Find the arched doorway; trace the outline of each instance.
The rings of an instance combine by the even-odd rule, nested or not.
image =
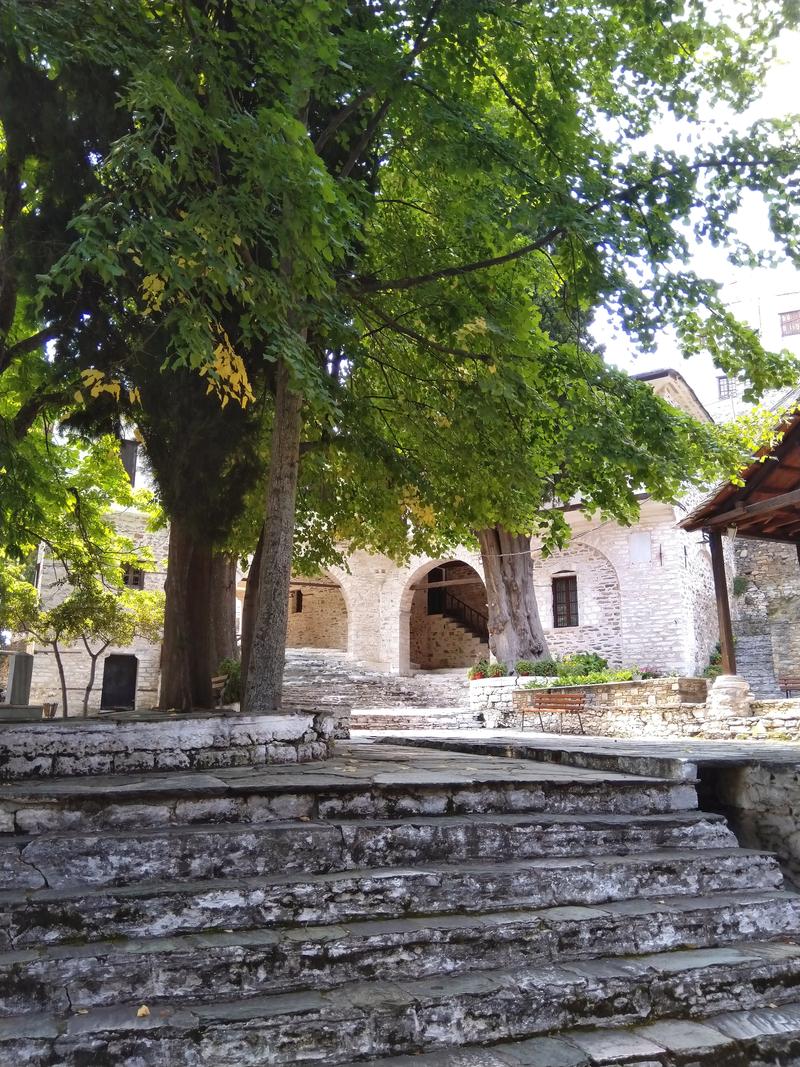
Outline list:
[[[401,602],[401,650],[400,673],[407,673],[411,670],[432,670],[466,668],[479,659],[488,657],[488,614],[485,586],[479,573],[466,562],[454,559],[426,564],[417,570],[408,583]]]
[[[340,584],[327,573],[317,578],[292,578],[290,586],[290,598],[286,648],[305,647],[348,651],[348,610]]]

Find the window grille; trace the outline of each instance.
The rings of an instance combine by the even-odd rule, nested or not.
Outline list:
[[[552,581],[554,627],[559,628],[579,626],[578,608],[577,581],[576,576],[554,577]]]
[[[780,314],[781,336],[787,336],[800,334],[800,309],[781,313]]]
[[[145,571],[130,564],[124,564],[122,571],[122,580],[124,585],[129,588],[136,589],[143,589],[145,584]]]

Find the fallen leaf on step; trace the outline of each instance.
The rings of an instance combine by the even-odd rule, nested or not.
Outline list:
[[[146,1017],[150,1015],[150,1010],[148,1006],[142,1004],[137,1011],[137,1017],[141,1018]]]
[[[77,1009],[75,1013],[76,1014],[80,1015],[84,1015],[89,1013],[89,1009]]]

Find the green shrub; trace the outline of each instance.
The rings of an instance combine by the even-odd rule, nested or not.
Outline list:
[[[508,674],[508,669],[506,663],[492,663],[484,659],[478,661],[468,669],[468,680],[475,680],[485,678],[492,678],[503,677]]]
[[[551,658],[537,660],[519,660],[516,664],[515,669],[518,676],[535,676],[554,677],[558,675],[558,665],[556,661]]]
[[[222,704],[228,704],[241,701],[241,663],[239,659],[227,658],[220,663],[217,673],[220,675],[225,675],[227,679],[222,695]]]
[[[524,687],[528,689],[592,685],[629,681],[633,679],[633,669],[613,670],[600,670],[579,675],[563,675],[552,682],[530,682]]]
[[[575,675],[585,675],[606,670],[608,666],[608,661],[597,653],[589,652],[578,652],[566,657],[559,663],[558,675],[562,676]]]
[[[468,669],[468,680],[476,680],[488,677],[488,670],[490,665],[487,660],[479,660]]]

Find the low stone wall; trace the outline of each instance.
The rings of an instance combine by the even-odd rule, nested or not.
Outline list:
[[[510,677],[478,679],[469,683],[469,704],[470,712],[474,714],[483,713],[485,719],[496,719],[501,716],[504,724],[507,717],[513,715],[513,694],[526,683],[530,681],[530,678]]]
[[[706,721],[705,704],[708,680],[701,678],[679,677],[651,679],[575,687],[559,687],[555,692],[584,692],[586,701],[585,710],[580,713],[585,733],[616,737],[673,737],[702,735]],[[519,728],[522,724],[522,707],[529,704],[530,692],[523,687],[531,679],[518,679],[519,684],[511,690],[513,711],[503,717],[503,725]],[[562,717],[557,714],[542,714],[542,724],[545,731],[560,730]],[[563,732],[580,733],[578,718],[573,712],[563,716]],[[529,729],[540,729],[538,713],[528,710],[525,715],[525,726]]]
[[[301,712],[253,716],[222,712],[186,715],[112,716],[96,719],[0,724],[0,781],[63,776],[79,776],[140,771],[192,769],[199,770],[237,766],[260,766],[321,760],[331,755],[335,716],[322,712]]]

